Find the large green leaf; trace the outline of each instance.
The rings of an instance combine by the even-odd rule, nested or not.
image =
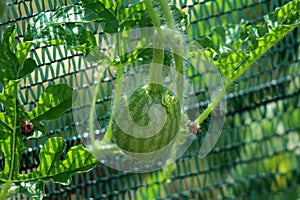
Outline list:
[[[28,43],[21,43],[17,44],[17,50],[15,53],[14,50],[16,39],[15,41],[16,33],[15,26],[10,26],[12,27],[7,27],[3,35],[3,39],[0,43],[0,82],[2,83],[7,82],[13,80],[17,80],[22,78],[31,73],[37,66],[36,62],[32,59],[27,57],[29,51],[32,45]]]
[[[14,132],[18,132],[19,130],[19,125],[21,120],[24,119],[28,119],[28,116],[24,109],[21,105],[18,99],[18,81],[9,81],[4,85],[4,89],[3,93],[0,94],[0,101],[2,104],[5,110],[5,112],[0,112],[0,133],[5,134],[3,133],[11,134]]]
[[[66,146],[62,138],[53,138],[49,139],[41,151],[40,158],[40,164],[38,168],[35,172],[27,174],[19,174],[20,168],[20,163],[22,156],[25,151],[23,140],[32,138],[32,133],[36,136],[42,136],[35,132],[46,134],[45,126],[41,122],[44,120],[52,120],[58,118],[67,110],[72,106],[72,89],[66,85],[62,84],[53,86],[49,86],[41,96],[35,109],[31,112],[27,113],[19,100],[19,81],[37,68],[37,64],[32,58],[28,58],[28,54],[34,43],[45,43],[55,45],[65,44],[67,48],[75,50],[81,51],[87,54],[94,48],[96,41],[92,33],[86,30],[82,23],[93,21],[93,13],[79,6],[71,6],[61,8],[55,12],[47,12],[32,18],[27,28],[28,32],[25,34],[25,42],[17,41],[15,26],[7,27],[0,42],[0,81],[3,87],[3,91],[0,95],[0,102],[3,110],[0,114],[0,149],[3,156],[4,167],[0,174],[0,183],[16,183],[20,193],[26,194],[35,199],[42,199],[44,193],[42,180],[52,180],[56,182],[67,184],[73,174],[89,170],[95,166],[98,161],[81,145],[71,148],[64,160],[60,160],[62,154]],[[22,126],[25,122],[34,128],[32,132]]]
[[[55,137],[47,140],[46,144],[42,148],[39,156],[40,164],[37,169],[33,172],[20,177],[20,180],[24,179],[24,181],[33,179],[38,180],[36,179],[52,180],[55,182],[63,184],[69,184],[71,180],[71,176],[76,173],[80,173],[85,172],[97,165],[98,161],[95,157],[93,157],[89,151],[81,145],[73,146],[75,147],[70,148],[64,159],[62,161],[61,158],[62,154],[66,148],[66,144],[62,138]]]
[[[60,45],[64,44],[66,48],[81,51],[87,54],[96,46],[96,41],[93,34],[90,31],[86,30],[85,23],[89,23],[98,19],[98,16],[91,10],[87,8],[84,8],[78,5],[73,5],[69,6],[64,6],[55,11],[43,12],[36,16],[30,19],[27,28],[24,38],[24,42],[37,43],[44,43],[52,45]],[[24,50],[28,48],[20,48]]]
[[[143,19],[146,13],[146,8],[145,3],[141,2],[125,7],[124,2],[120,0],[114,3],[113,1],[97,0],[83,0],[83,7],[91,9],[98,14],[99,19],[96,21],[104,23],[104,31],[111,34],[131,29],[136,26],[139,21]]]
[[[24,109],[20,104],[18,100],[18,81],[8,81],[4,86],[4,91],[1,95],[1,102],[5,109],[5,112],[1,112],[0,119],[1,123],[0,124],[1,129],[0,135],[1,133],[0,142],[0,148],[4,156],[5,163],[4,168],[2,172],[0,172],[0,181],[12,180],[17,179],[19,171],[20,161],[22,155],[25,149],[25,148],[22,142],[23,137],[21,133],[19,124],[22,119],[26,119],[27,115]]]
[[[6,111],[0,113],[0,149],[3,154],[5,163],[3,171],[0,172],[0,180],[4,182],[6,181],[18,183],[31,181],[35,181],[40,179],[45,180],[49,180],[51,179],[56,182],[67,184],[73,174],[89,170],[97,164],[97,159],[86,149],[81,145],[73,147],[69,150],[64,160],[61,160],[61,156],[65,149],[66,145],[62,138],[49,138],[40,153],[40,164],[36,171],[28,174],[19,174],[21,157],[25,150],[23,139],[28,136],[24,135],[20,128],[20,124],[21,120],[27,120],[34,124],[34,129],[40,125],[40,121],[45,120],[51,120],[60,117],[65,111],[71,107],[72,103],[72,88],[71,88],[64,84],[49,86],[40,97],[37,107],[31,112],[27,113],[18,100],[18,81],[9,81],[4,84],[4,92],[0,96],[0,100]],[[32,193],[29,191],[24,191],[27,193]]]
[[[22,155],[25,151],[25,148],[22,142],[22,136],[20,136],[20,134],[16,132],[13,132],[4,139],[0,139],[0,148],[4,156],[4,160],[5,162],[3,171],[0,172],[0,180],[5,182],[8,181],[14,181],[19,179],[19,174],[20,162]]]
[[[98,16],[97,22],[105,22],[104,31],[110,33],[115,33],[118,31],[119,23],[115,12],[117,4],[114,5],[112,1],[92,0],[83,0],[82,3],[83,7],[93,10]]]

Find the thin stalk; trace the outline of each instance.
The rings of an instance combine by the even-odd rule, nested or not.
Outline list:
[[[182,60],[183,46],[182,42],[179,37],[179,39],[177,42],[180,44],[174,44],[172,43],[170,44],[173,52],[174,60],[175,64],[176,72],[183,75],[183,58]],[[167,1],[165,0],[159,0],[161,6],[165,17],[168,28],[173,29],[171,30],[176,30],[176,25],[174,19]],[[183,80],[181,79],[178,80],[174,79],[173,82],[177,82],[176,86],[177,96],[179,97],[180,101],[183,99]],[[178,78],[178,76],[174,76],[177,78]]]
[[[11,159],[9,175],[8,179],[3,188],[0,194],[0,200],[5,199],[8,194],[8,192],[13,181],[12,182],[13,174],[15,169],[14,168],[15,162],[16,146],[16,142],[17,118],[17,98],[14,103],[14,122],[12,136],[12,143],[11,148],[12,152]],[[17,96],[17,90],[14,91],[16,91],[14,95],[16,98]],[[16,83],[17,88],[18,87],[18,83]]]
[[[145,0],[145,3],[148,11],[153,22],[154,27],[156,27],[158,32],[160,36],[163,36],[163,34],[160,28],[160,23],[159,19],[156,14],[156,13],[153,8],[153,4],[152,4],[151,0]]]
[[[98,77],[97,84],[95,88],[93,98],[91,103],[91,107],[89,115],[89,134],[90,140],[92,147],[96,147],[94,134],[94,123],[95,117],[94,119],[94,114],[96,110],[96,108],[97,96],[100,89],[102,79],[102,75],[104,72],[104,70],[101,66],[98,71]]]
[[[123,86],[122,88],[122,82],[121,80],[123,76],[124,70],[124,66],[120,61],[117,66],[116,86],[116,88],[115,97],[113,103],[113,109],[116,107],[121,99]],[[106,132],[104,137],[104,141],[110,141],[112,137],[112,128],[113,118],[111,117],[109,122],[107,131]],[[121,57],[122,55],[121,42],[120,44],[121,40],[120,32],[118,32],[116,40],[117,40],[115,46],[117,56]],[[117,12],[117,15],[119,15],[119,12]],[[117,17],[118,19],[118,16]]]
[[[124,69],[124,65],[121,63],[120,62],[117,66],[116,84],[116,88],[115,97],[113,103],[113,109],[117,106],[121,99],[122,93],[122,89],[123,89],[122,85],[122,81],[121,80],[123,76]],[[109,122],[108,128],[105,134],[104,139],[104,140],[109,141],[112,137],[112,127],[113,119],[112,116]],[[117,39],[116,45],[117,55],[120,56],[121,56],[121,54],[120,35],[118,34],[116,39]]]
[[[170,9],[167,1],[165,0],[159,0],[161,6],[166,20],[167,24],[168,27],[172,29],[176,29],[176,27],[175,22]]]
[[[150,87],[156,91],[159,91],[163,82],[163,75],[162,77],[163,70],[162,70],[164,59],[164,52],[162,43],[160,39],[155,39],[154,44],[154,50],[153,59],[150,68],[150,84],[153,83],[155,83],[159,85],[154,85],[154,87]]]
[[[154,47],[153,59],[150,68],[150,83],[155,83],[159,85],[162,85],[163,81],[162,71],[162,67],[164,62],[164,49],[162,39],[163,39],[163,35],[162,31],[160,27],[160,22],[153,8],[152,2],[150,0],[146,0],[145,2],[147,7],[147,9],[152,19],[154,26],[157,30],[158,36],[154,38],[154,42],[153,49]],[[156,90],[154,91],[161,89],[161,87],[156,85],[155,86],[150,88]]]

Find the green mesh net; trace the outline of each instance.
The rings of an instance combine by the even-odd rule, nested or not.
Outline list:
[[[100,164],[94,169],[86,173],[75,175],[70,185],[66,186],[55,184],[50,182],[46,184],[46,199],[200,199],[296,199],[300,197],[300,69],[300,57],[299,53],[300,32],[299,28],[288,35],[251,67],[230,89],[227,94],[227,114],[225,127],[217,144],[210,154],[206,158],[198,159],[198,152],[203,138],[200,136],[174,165],[154,172],[137,174],[118,171]],[[96,82],[91,74],[96,73],[97,68],[92,66],[86,71],[82,73],[80,66],[84,64],[83,54],[67,50],[60,46],[38,45],[30,52],[30,56],[36,59],[39,67],[27,78],[21,84],[20,97],[27,110],[33,109],[39,96],[49,84],[66,83],[72,87],[85,84],[92,85]],[[212,27],[228,23],[239,23],[242,18],[256,24],[261,22],[263,15],[290,1],[287,0],[209,0],[205,1],[187,0],[175,0],[175,4],[180,7],[191,16],[191,27],[187,32],[191,38],[197,38],[210,34]],[[0,22],[0,29],[2,33],[8,25],[17,24],[17,35],[21,40],[28,20],[43,11],[55,10],[62,6],[70,4],[80,4],[80,1],[73,0],[10,0]],[[61,136],[67,141],[68,148],[81,142],[77,134],[70,110],[60,119],[47,124],[48,128],[48,134],[45,138],[30,141],[22,160],[21,171],[33,171],[38,165],[38,155],[40,144],[44,143],[48,137]],[[97,103],[108,106],[111,100],[110,94],[112,81],[116,78],[110,72],[111,78],[102,85],[101,92],[102,100]],[[88,27],[95,35],[100,46],[107,36],[101,30],[101,24],[95,24]],[[107,124],[109,117],[108,113],[103,112],[99,119],[103,124]],[[206,90],[200,89],[195,93],[200,96],[206,96]],[[86,94],[86,98],[92,99],[92,94]],[[73,75],[80,74],[80,78],[75,79]],[[197,74],[190,77],[197,80]]]

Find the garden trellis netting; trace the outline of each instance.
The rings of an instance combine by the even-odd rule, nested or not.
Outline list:
[[[205,158],[198,158],[198,154],[204,135],[209,118],[201,124],[201,132],[188,149],[175,163],[156,171],[145,173],[131,173],[119,171],[102,164],[98,165],[89,172],[74,175],[69,186],[46,182],[44,199],[296,199],[300,198],[300,57],[299,53],[300,31],[297,27],[267,52],[246,71],[227,91],[226,100],[227,108],[225,125],[217,144]],[[36,105],[38,98],[48,85],[64,83],[72,87],[96,85],[97,80],[93,75],[97,73],[97,66],[92,65],[83,72],[81,66],[85,65],[84,55],[80,52],[67,50],[62,46],[55,46],[40,44],[34,46],[29,55],[37,61],[38,68],[21,82],[19,96],[26,110],[32,110]],[[190,15],[190,24],[185,31],[190,38],[197,39],[212,35],[212,30],[219,31],[213,27],[244,23],[257,24],[262,22],[263,16],[291,1],[285,0],[211,0],[204,1],[188,0],[174,0],[171,2]],[[4,10],[0,22],[1,34],[10,25],[16,25],[17,38],[22,39],[29,19],[44,11],[54,11],[66,5],[81,5],[81,1],[73,0],[8,0],[5,9],[1,3],[0,9]],[[54,121],[46,122],[47,128],[47,136],[25,143],[26,149],[21,161],[20,172],[30,172],[36,169],[39,164],[39,153],[41,146],[49,137],[60,136],[64,138],[67,145],[67,149],[82,142],[78,136],[71,109],[60,118]],[[107,107],[111,106],[111,98],[113,87],[116,77],[113,71],[107,73],[101,86],[99,100],[96,104],[104,110],[98,110],[100,123],[104,126],[108,124],[110,113]],[[107,34],[103,32],[102,23],[87,24],[88,29],[95,35],[98,46],[109,47]],[[199,112],[203,111],[209,103],[208,94],[205,86],[200,84],[194,89],[200,103]],[[189,74],[191,80],[199,81],[199,74]],[[0,172],[4,167],[5,157],[1,153]],[[85,96],[87,102],[91,102],[92,94],[88,92]],[[124,0],[125,6],[136,1]],[[22,199],[22,196],[16,196],[15,199]],[[85,101],[80,102],[85,106]]]

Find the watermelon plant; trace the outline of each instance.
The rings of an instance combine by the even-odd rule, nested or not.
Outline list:
[[[142,91],[124,95],[125,100],[121,98],[122,85],[116,85],[115,97],[113,112],[112,116],[103,140],[99,143],[95,143],[94,124],[94,117],[95,106],[92,106],[90,114],[90,133],[92,140],[92,151],[98,152],[96,154],[103,158],[104,153],[96,149],[102,149],[107,142],[111,142],[128,154],[129,158],[134,153],[139,153],[154,152],[162,147],[161,143],[166,144],[172,140],[172,135],[174,130],[180,132],[182,128],[191,132],[197,134],[200,126],[204,120],[208,118],[224,97],[229,88],[234,84],[239,77],[273,46],[295,28],[299,25],[299,1],[295,0],[288,3],[284,6],[265,16],[265,20],[262,24],[254,25],[244,22],[239,25],[226,25],[213,28],[214,32],[211,37],[201,38],[197,39],[198,43],[204,48],[204,52],[209,58],[203,56],[203,51],[188,52],[193,56],[213,62],[222,74],[225,84],[224,89],[220,90],[216,96],[202,113],[194,121],[187,121],[183,127],[170,126],[168,119],[164,124],[171,129],[163,129],[154,137],[140,136],[133,136],[132,132],[144,132],[139,129],[139,131],[135,131],[133,124],[135,123],[142,127],[151,124],[151,111],[148,102],[153,102],[153,93],[163,96],[164,90],[154,89],[149,85],[141,85],[134,91]],[[141,1],[131,6],[140,12],[134,16],[134,20],[128,17],[125,21],[114,19],[119,22],[122,21],[120,25],[121,29],[116,29],[113,33],[117,34],[120,31],[125,31],[129,28],[140,27],[144,27],[144,24],[137,20],[139,17],[150,18],[151,22],[147,24],[153,26],[157,29],[157,33],[152,33],[157,37],[161,38],[160,42],[164,44],[168,43],[171,50],[171,61],[178,74],[185,76],[183,57],[178,53],[182,47],[179,36],[176,40],[176,33],[174,32],[175,37],[170,36],[164,27],[178,31],[187,30],[188,20],[184,23],[179,22],[181,12],[174,13],[166,1]],[[123,66],[134,59],[141,59],[146,61],[148,57],[152,58],[149,68],[150,83],[155,83],[162,84],[163,72],[160,65],[165,63],[165,49],[158,47],[151,49],[153,55],[146,57],[139,50],[133,51],[132,55],[118,58],[118,60],[110,60],[117,69],[117,81],[121,80],[123,75],[124,70]],[[117,18],[124,15],[115,4],[111,3],[101,4],[94,1],[88,1],[82,5],[92,9],[100,15],[105,11],[111,13]],[[168,113],[168,118],[179,122],[181,117],[185,115],[182,110],[179,116],[176,109],[171,113],[167,111],[167,107],[163,106],[165,113]],[[176,83],[176,98],[180,101],[183,95],[183,87],[182,83]],[[124,28],[123,25],[127,20],[131,21],[134,26]],[[129,112],[119,113],[120,107],[128,107]],[[141,10],[146,8],[148,17],[142,15]],[[128,125],[128,128],[117,122],[116,118]],[[142,156],[136,157],[133,156],[133,160],[140,160],[144,154]],[[92,105],[96,105],[96,94]],[[96,8],[95,4],[101,6],[102,9]],[[172,83],[167,90],[172,90]],[[164,122],[164,115],[159,119]],[[134,122],[131,123],[127,120],[128,118]],[[97,94],[99,87],[94,91]],[[112,152],[117,153],[114,147]],[[204,148],[209,149],[208,144]],[[236,35],[231,35],[232,32],[236,33]],[[141,99],[137,102],[135,99]],[[234,31],[236,29],[240,31]]]
[[[184,95],[183,87],[184,83],[180,76],[184,76],[183,58],[180,53],[182,42],[180,34],[168,35],[171,30],[186,32],[188,25],[188,17],[184,12],[173,5],[169,5],[166,0],[144,1],[137,1],[133,4],[126,7],[122,1],[83,0],[81,5],[72,5],[60,8],[55,11],[50,11],[41,13],[29,21],[23,40],[16,39],[16,32],[14,27],[7,28],[0,44],[0,81],[3,86],[3,91],[0,96],[2,111],[0,116],[1,126],[0,146],[4,159],[4,169],[0,173],[0,180],[4,185],[0,195],[0,199],[4,199],[8,194],[23,193],[35,199],[41,199],[43,195],[44,181],[49,180],[64,184],[68,184],[73,174],[86,171],[94,167],[98,161],[88,150],[81,145],[70,148],[63,160],[59,159],[66,146],[62,138],[49,138],[40,151],[40,163],[36,170],[27,174],[19,174],[21,156],[26,151],[22,140],[29,140],[40,137],[46,134],[46,128],[41,121],[56,119],[72,106],[72,89],[66,85],[50,85],[41,95],[37,105],[32,111],[26,112],[21,103],[18,96],[20,81],[27,76],[37,68],[37,64],[32,58],[28,58],[28,54],[33,45],[41,43],[52,45],[62,45],[71,50],[81,51],[87,55],[93,54],[96,45],[96,41],[93,34],[86,29],[85,24],[90,23],[102,23],[104,32],[113,35],[136,28],[153,27],[153,35],[157,38],[156,47],[137,49],[125,54],[119,52],[117,58],[111,58],[104,53],[100,53],[97,62],[108,64],[116,69],[117,82],[115,92],[113,114],[109,122],[104,138],[97,144],[95,140],[94,125],[97,95],[101,82],[103,72],[99,71],[99,78],[90,112],[90,135],[93,154],[99,155],[104,154],[109,150],[116,151],[116,147],[130,157],[134,153],[142,154],[156,151],[170,142],[181,129],[185,133],[199,134],[199,127],[215,108],[235,81],[268,50],[300,24],[299,16],[300,8],[300,0],[294,0],[266,15],[264,23],[257,25],[243,25],[238,35],[232,36],[227,26],[216,27],[214,37],[201,38],[197,40],[204,48],[206,53],[210,58],[204,57],[216,65],[224,77],[225,89],[220,91],[204,111],[194,120],[189,122],[182,110],[181,100]],[[128,98],[122,95],[122,79],[126,64],[141,60],[149,64],[149,82],[134,89]],[[128,112],[133,121],[139,128],[150,126],[154,115],[158,120],[158,124],[153,124],[161,128],[156,136],[142,137],[134,137],[124,130],[123,125],[118,123],[117,116],[127,116]],[[176,69],[176,74],[168,87],[163,86],[164,73],[172,68]],[[169,44],[170,52],[166,51],[161,45],[162,41]],[[203,52],[195,51],[192,56],[203,58]],[[174,165],[166,169],[171,176]],[[142,159],[133,155],[134,160]],[[171,88],[176,85],[175,93]],[[168,157],[172,159],[172,152]],[[106,145],[109,142],[115,145]],[[121,109],[128,107],[127,111]]]
[[[39,153],[39,164],[36,169],[29,173],[21,173],[20,164],[22,156],[25,152],[25,141],[36,140],[42,137],[47,137],[47,128],[43,122],[57,119],[63,115],[72,105],[73,89],[65,84],[49,85],[40,96],[35,108],[27,113],[20,100],[20,82],[33,72],[38,67],[35,60],[27,57],[32,46],[42,43],[54,45],[65,44],[66,48],[79,50],[86,53],[92,48],[95,43],[91,33],[82,28],[82,24],[78,25],[74,24],[65,26],[54,20],[59,20],[63,17],[64,21],[71,20],[73,16],[67,17],[63,15],[65,11],[69,11],[81,17],[80,23],[85,18],[77,11],[79,7],[73,6],[67,8],[62,8],[55,12],[57,19],[52,18],[48,23],[56,23],[56,26],[49,31],[47,21],[46,22],[48,13],[43,13],[34,18],[30,21],[26,32],[22,41],[16,37],[16,30],[15,26],[7,27],[2,37],[0,44],[0,82],[2,85],[2,93],[0,93],[1,108],[0,117],[0,148],[4,167],[0,173],[0,183],[4,184],[0,194],[0,199],[5,199],[8,195],[12,195],[16,193],[22,193],[33,199],[42,199],[44,195],[44,185],[47,180],[63,184],[69,184],[71,180],[71,176],[77,173],[81,173],[89,170],[98,164],[98,160],[82,145],[75,146],[69,149],[62,160],[61,157],[66,148],[66,144],[62,137],[50,137],[42,147]],[[54,33],[62,33],[64,39],[52,37]],[[69,32],[76,27],[80,30],[77,35]]]

